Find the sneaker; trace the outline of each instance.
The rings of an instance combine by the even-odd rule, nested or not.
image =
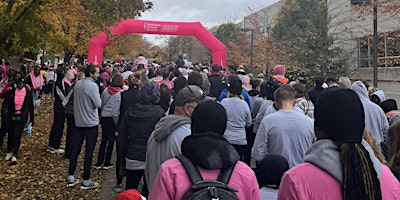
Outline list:
[[[12,156],[10,165],[16,165],[17,164],[17,160],[16,157]]]
[[[47,147],[46,152],[50,153],[54,152],[55,149],[51,147]]]
[[[68,187],[72,187],[79,183],[80,182],[79,179],[74,179],[76,178],[72,179],[68,179],[67,187],[68,185]]]
[[[101,165],[93,165],[93,168],[96,169],[101,169],[102,168]]]
[[[9,161],[12,157],[13,153],[7,153],[5,159],[5,160]]]
[[[124,191],[122,183],[121,184],[117,184],[112,188],[115,192],[119,193],[123,191]]]
[[[65,151],[62,149],[55,149],[49,153],[56,154],[63,154]]]
[[[108,165],[106,167],[106,165],[102,168],[106,170],[113,168],[115,166],[112,164]]]
[[[80,188],[83,189],[89,189],[96,188],[100,185],[98,184],[100,183],[94,182],[93,181],[89,179],[89,180],[86,181],[86,180],[83,181],[82,184]],[[86,185],[85,183],[86,182]]]

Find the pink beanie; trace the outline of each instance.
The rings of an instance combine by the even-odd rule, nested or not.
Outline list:
[[[283,65],[278,65],[274,67],[273,70],[273,74],[275,75],[279,75],[284,76],[285,74],[285,66]]]

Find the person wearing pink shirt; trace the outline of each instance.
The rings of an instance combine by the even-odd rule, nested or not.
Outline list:
[[[10,121],[9,136],[8,136],[10,141],[7,146],[7,154],[4,160],[9,160],[11,161],[10,165],[14,165],[18,163],[16,158],[20,148],[21,143],[21,139],[25,125],[29,117],[32,127],[34,123],[33,104],[32,92],[30,88],[25,86],[24,82],[24,78],[20,77],[15,81],[16,87],[6,92],[5,99],[6,103],[2,106],[6,105],[9,113]]]
[[[390,200],[400,199],[400,184],[387,166],[379,162],[370,146],[362,137],[365,126],[365,116],[363,106],[357,94],[352,89],[343,89],[336,87],[332,87],[323,91],[316,102],[315,113],[315,133],[318,140],[309,148],[304,157],[304,163],[297,165],[285,173],[280,184],[278,195],[278,200],[286,200],[305,199],[310,200],[314,199],[379,200],[377,199]]]
[[[234,164],[234,169],[228,183],[228,186],[237,190],[236,194],[239,199],[246,200],[260,200],[259,186],[253,170],[244,163],[239,160],[239,156],[233,147],[223,136],[226,128],[227,118],[225,108],[216,101],[209,100],[199,104],[195,108],[191,117],[192,124],[191,125],[192,134],[188,136],[182,141],[181,150],[183,155],[185,156],[198,168],[203,180],[216,180],[221,169],[230,167]],[[157,199],[169,200],[182,199],[185,193],[190,189],[192,184],[186,171],[181,161],[176,158],[172,158],[162,164],[155,179],[152,189],[150,193],[149,200],[159,200]]]

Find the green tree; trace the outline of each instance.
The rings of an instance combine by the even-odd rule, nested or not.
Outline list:
[[[50,25],[43,21],[41,17],[42,11],[41,6],[47,3],[49,0],[25,0],[21,1],[11,0],[0,2],[0,55],[2,57],[11,55],[20,54],[27,51],[37,50],[39,45],[44,37],[46,37],[47,31]]]
[[[55,53],[64,52],[64,60],[68,61],[74,54],[85,54],[87,51],[87,46],[89,39],[102,31],[106,31],[110,40],[116,41],[119,45],[124,40],[130,41],[135,40],[135,38],[114,36],[110,33],[108,28],[118,22],[122,19],[135,18],[139,16],[146,10],[151,9],[152,3],[148,1],[138,0],[121,0],[117,1],[103,0],[54,0],[47,5],[46,10],[49,15],[45,17],[45,20],[52,24],[51,34],[49,48]],[[110,57],[119,56],[126,57],[127,52],[132,52],[132,48],[137,42],[133,43],[131,48],[116,51],[112,50],[107,52]]]
[[[337,58],[342,49],[333,46],[334,37],[329,34],[329,24],[330,20],[327,13],[327,9],[326,0],[287,0],[281,9],[276,24],[272,30],[271,36],[275,46],[274,50],[280,63],[287,65],[293,74],[300,72],[306,73],[310,76],[320,75],[325,76],[335,75],[340,72],[344,61]]]

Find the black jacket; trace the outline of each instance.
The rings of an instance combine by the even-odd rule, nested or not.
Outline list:
[[[209,96],[213,97],[218,98],[221,92],[228,87],[227,83],[221,75],[217,74],[214,74],[210,75],[208,79],[209,79],[210,85],[210,91]]]
[[[137,103],[135,106],[128,109],[122,118],[119,131],[118,140],[118,146],[119,150],[124,157],[132,160],[145,161],[147,141],[150,135],[153,131],[157,122],[165,115],[165,111],[161,107],[157,105]]]
[[[120,122],[125,113],[128,109],[128,108],[132,107],[140,101],[139,91],[139,87],[135,86],[130,86],[128,90],[124,91],[121,92],[121,101],[120,106],[119,123],[117,124],[120,124]]]
[[[72,88],[72,87],[68,85],[68,84],[63,81],[56,83],[56,88],[54,96],[55,97],[54,106],[54,111],[59,112],[60,112],[64,111],[64,107],[62,105],[62,101],[60,97],[57,92],[57,88],[59,89],[64,96],[64,97],[68,97],[67,96],[69,92]]]
[[[316,102],[320,94],[324,89],[322,86],[315,86],[309,93],[309,97],[313,104],[314,105],[316,105]]]
[[[20,117],[21,117],[20,123],[26,124],[28,120],[28,116],[30,117],[30,121],[33,126],[34,122],[34,112],[33,101],[32,90],[31,90],[27,87],[25,87],[26,91],[25,99],[24,100],[23,105],[20,111],[21,111]],[[10,119],[15,115],[14,113],[16,112],[15,107],[15,88],[12,89],[6,92],[4,102],[5,100],[5,104],[2,106],[6,105],[9,115],[6,116]]]

